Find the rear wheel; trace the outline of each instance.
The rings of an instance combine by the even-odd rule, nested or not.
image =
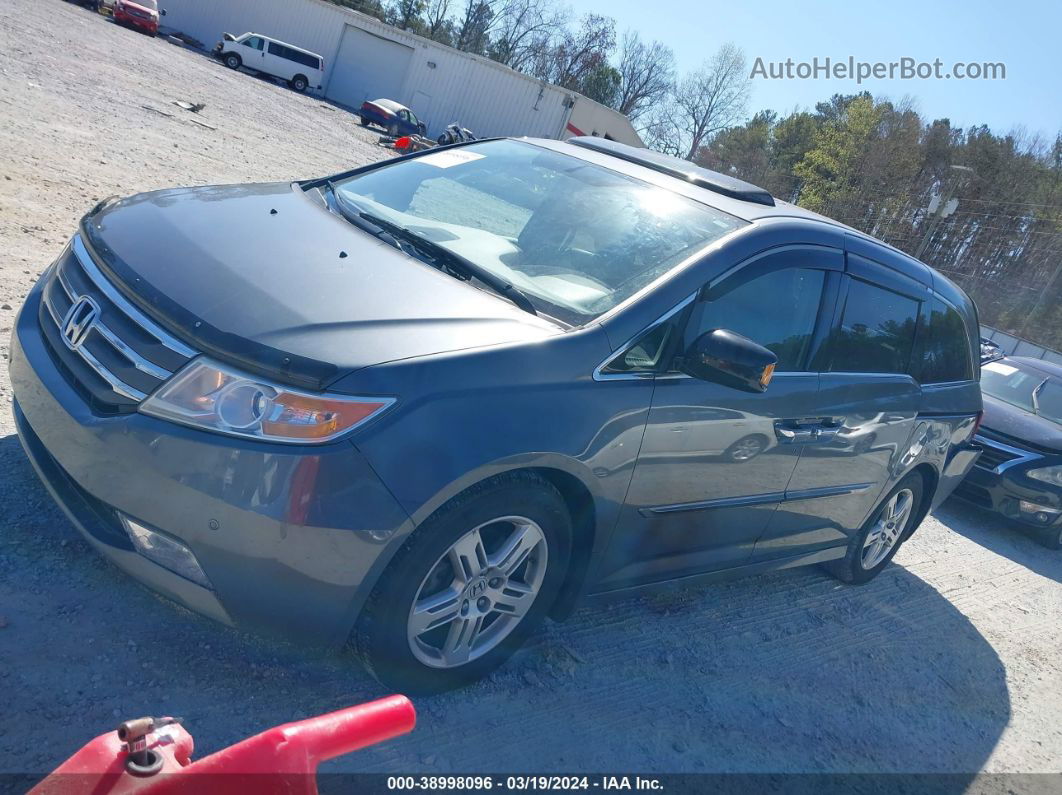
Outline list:
[[[301,92],[305,91],[308,86],[308,81],[306,77],[302,75],[296,75],[290,82],[290,87],[294,90],[301,93]]]
[[[226,66],[235,70],[241,66],[242,61],[238,54],[230,53],[225,55],[223,60]]]
[[[370,597],[353,635],[354,647],[372,674],[387,686],[406,693],[430,693],[457,687],[482,677],[505,661],[540,624],[557,594],[567,568],[570,543],[570,520],[562,497],[550,483],[530,473],[513,473],[483,483],[448,503],[421,526],[397,554]]]
[[[364,127],[368,127],[370,123],[365,117],[361,116],[359,116],[359,121],[360,125]]]
[[[861,530],[851,538],[844,558],[827,562],[824,566],[832,575],[846,583],[860,584],[868,582],[884,569],[895,554],[903,541],[912,533],[921,502],[924,486],[922,477],[917,473],[910,473],[896,486],[875,510]]]

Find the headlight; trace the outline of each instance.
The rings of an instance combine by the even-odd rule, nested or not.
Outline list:
[[[139,406],[142,413],[183,424],[231,435],[263,440],[303,444],[326,442],[339,437],[383,411],[395,402],[394,398],[351,397],[343,395],[310,393],[272,384],[238,372],[205,358],[198,358]]]
[[[1033,469],[1026,471],[1026,475],[1031,478],[1057,487],[1062,487],[1062,465],[1057,465],[1046,467]]]

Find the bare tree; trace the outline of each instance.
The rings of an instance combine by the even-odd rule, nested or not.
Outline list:
[[[671,107],[655,109],[646,123],[646,138],[652,147],[690,160],[713,134],[739,123],[746,110],[750,92],[750,83],[744,55],[738,47],[730,43],[723,45],[701,68],[685,76],[677,83],[669,103]]]
[[[419,33],[423,26],[422,15],[426,4],[425,0],[395,0],[388,9],[386,19],[388,23],[405,30],[412,30]]]
[[[424,12],[424,19],[425,35],[434,40],[449,44],[452,39],[451,32],[452,24],[449,19],[450,13],[451,0],[429,0]]]
[[[498,14],[499,21],[490,46],[490,57],[519,71],[526,71],[552,45],[556,38],[568,25],[569,9],[557,7],[551,0],[509,0]]]
[[[615,20],[609,17],[595,14],[586,14],[581,18],[576,30],[566,29],[555,44],[539,57],[534,67],[535,76],[565,88],[578,91],[586,79],[607,65],[608,58],[615,46]]]
[[[647,44],[641,40],[637,32],[629,30],[623,35],[618,68],[621,80],[616,109],[634,121],[645,115],[649,108],[666,97],[672,89],[674,81],[674,55],[670,48],[658,41]]]

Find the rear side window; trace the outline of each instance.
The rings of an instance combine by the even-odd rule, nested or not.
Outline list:
[[[972,356],[969,345],[970,336],[962,318],[956,310],[938,298],[933,298],[924,308],[918,338],[920,354],[916,354],[911,373],[922,383],[943,383],[972,380],[973,376]]]
[[[309,67],[313,69],[320,69],[319,57],[317,57],[270,41],[269,46],[269,53]]]
[[[715,329],[727,329],[741,334],[771,350],[778,358],[777,371],[802,371],[808,353],[818,315],[825,276],[824,271],[805,268],[786,268],[767,273],[742,284],[704,303],[697,322],[692,325],[696,332],[687,340],[687,344],[701,333]]]
[[[852,277],[849,282],[849,289],[842,317],[841,328],[832,335],[831,345],[830,372],[907,373],[911,357],[919,308],[918,301]]]

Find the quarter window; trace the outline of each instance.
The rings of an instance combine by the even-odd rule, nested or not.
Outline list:
[[[713,329],[727,329],[741,334],[771,350],[778,358],[777,371],[799,371],[804,369],[819,311],[825,275],[824,271],[805,268],[788,268],[768,273],[744,283],[702,304],[691,326],[696,331],[686,339],[687,344],[700,334]]]
[[[837,372],[906,373],[911,358],[919,307],[919,301],[854,278],[850,280],[840,329],[832,335],[830,371]]]
[[[973,376],[972,361],[969,343],[969,336],[964,322],[958,312],[939,299],[935,298],[924,307],[918,338],[919,355],[915,357],[916,362],[914,375],[923,383],[944,383],[971,380]]]

